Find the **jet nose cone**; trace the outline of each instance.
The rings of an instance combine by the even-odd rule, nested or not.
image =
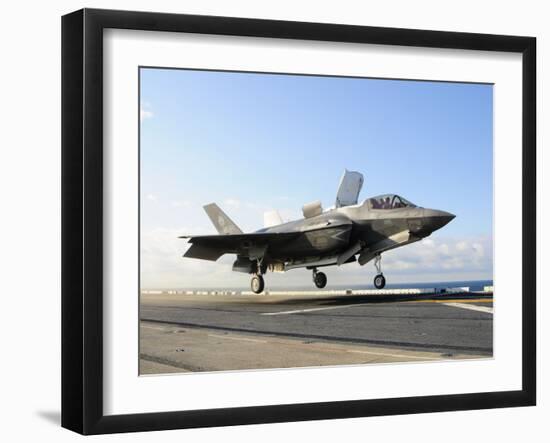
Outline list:
[[[441,227],[442,226],[444,226],[454,219],[457,216],[453,214],[445,211],[436,211],[437,213],[436,217],[439,218],[442,223]]]
[[[445,211],[429,209],[424,209],[424,215],[426,222],[426,224],[432,232],[441,228],[446,225],[456,217],[454,214]]]

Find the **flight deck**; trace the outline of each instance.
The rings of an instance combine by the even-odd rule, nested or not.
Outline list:
[[[167,373],[305,367],[444,360],[493,358],[493,287],[486,287],[484,291],[472,292],[467,288],[433,288],[294,291],[268,291],[259,295],[248,291],[220,290],[186,291],[142,291],[140,307],[140,375]]]

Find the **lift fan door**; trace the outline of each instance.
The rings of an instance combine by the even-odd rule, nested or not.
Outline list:
[[[359,194],[362,188],[364,180],[363,176],[360,172],[344,170],[345,171],[341,179],[337,194],[335,206],[336,208],[340,207],[353,205],[357,204]]]

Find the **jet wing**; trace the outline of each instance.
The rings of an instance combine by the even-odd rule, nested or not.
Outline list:
[[[224,254],[229,253],[233,253],[248,256],[250,251],[260,248],[268,248],[272,246],[277,246],[287,242],[293,240],[301,234],[300,232],[276,233],[263,233],[258,233],[219,235],[191,236],[181,236],[178,238],[187,238],[192,245],[183,256],[186,257],[215,261]]]

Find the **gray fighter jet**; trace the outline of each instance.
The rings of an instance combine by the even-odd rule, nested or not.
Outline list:
[[[374,281],[375,288],[382,289],[386,282],[381,267],[381,254],[386,251],[418,241],[449,223],[456,216],[444,211],[419,207],[399,195],[389,194],[369,198],[358,204],[357,199],[363,184],[363,177],[360,173],[346,170],[341,180],[334,207],[324,211],[319,201],[304,205],[302,209],[305,218],[284,223],[276,213],[267,213],[265,219],[270,226],[251,233],[244,233],[214,202],[203,207],[220,235],[184,236],[178,238],[188,238],[191,245],[183,257],[215,261],[224,254],[236,254],[237,258],[233,264],[233,271],[252,274],[251,288],[254,293],[261,293],[264,288],[264,275],[266,271],[281,272],[303,267],[312,270],[314,284],[318,288],[324,288],[327,283],[327,276],[317,268],[334,265],[338,266],[356,261],[362,266],[373,259],[377,272]]]

